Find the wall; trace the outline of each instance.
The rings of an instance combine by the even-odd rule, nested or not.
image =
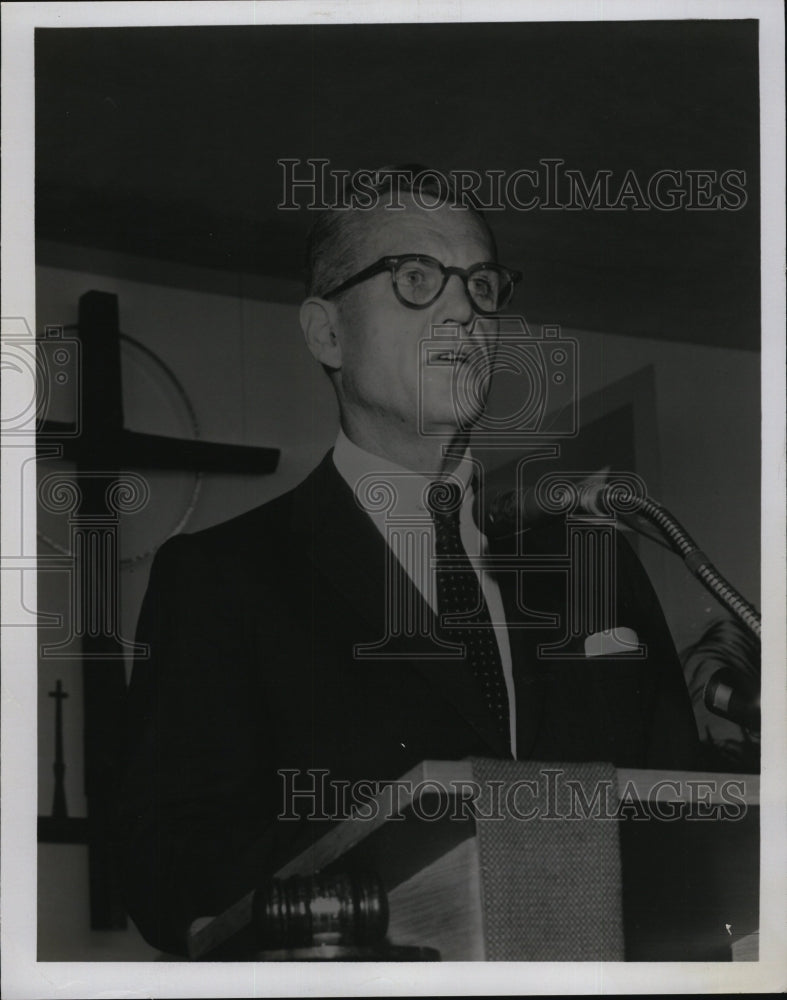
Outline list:
[[[333,442],[338,424],[330,385],[303,345],[295,305],[277,303],[275,286],[264,289],[269,301],[260,300],[260,286],[241,274],[217,279],[161,264],[143,271],[133,259],[117,259],[116,273],[135,277],[108,276],[105,258],[100,268],[38,266],[37,326],[76,323],[78,296],[91,288],[119,295],[121,331],[156,353],[175,376],[183,394],[163,369],[135,344],[123,343],[125,415],[128,428],[163,434],[194,436],[190,400],[202,439],[279,447],[282,454],[277,472],[269,476],[211,476],[198,481],[191,473],[144,473],[151,485],[151,508],[126,520],[120,546],[128,561],[122,571],[122,634],[131,638],[149,570],[151,553],[194,505],[185,530],[195,530],[226,519],[287,490],[305,476]],[[577,331],[563,331],[579,341],[580,394],[613,409],[623,397],[637,404],[638,386],[650,386],[657,410],[645,404],[638,462],[649,471],[648,483],[656,497],[680,518],[717,565],[753,603],[759,600],[759,356],[750,352]],[[84,847],[41,844],[39,949],[42,958],[144,957],[150,952],[135,933],[104,935],[87,931],[85,899],[75,899],[84,881],[73,874],[84,869]],[[49,813],[52,799],[53,703],[48,694],[59,676],[71,696],[65,703],[66,791],[71,815],[83,815],[80,670],[74,661],[43,665],[39,673],[39,812]],[[644,540],[639,549],[659,594],[679,647],[693,640],[720,611],[674,556]],[[63,575],[43,573],[38,584],[40,609],[66,609],[69,596]],[[50,515],[40,518],[39,529],[59,546],[67,541],[67,526]],[[41,552],[52,551],[50,542],[42,541]],[[67,420],[66,411],[49,414]]]
[[[676,516],[716,566],[752,604],[759,605],[760,499],[760,416],[759,393],[760,357],[758,353],[674,342],[573,331],[580,344],[581,394],[590,394],[652,364],[655,395],[657,443],[660,453],[660,480],[652,495]],[[638,550],[653,579],[679,649],[695,639],[722,610],[675,556],[645,540]]]

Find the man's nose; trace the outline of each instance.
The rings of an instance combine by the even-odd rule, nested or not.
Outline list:
[[[466,328],[470,325],[475,315],[473,305],[469,297],[463,281],[459,276],[454,274],[450,276],[442,295],[438,301],[440,310],[443,317],[440,322],[445,325],[456,324]]]

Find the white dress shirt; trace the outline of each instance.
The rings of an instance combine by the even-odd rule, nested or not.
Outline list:
[[[334,449],[333,458],[336,468],[348,484],[414,584],[436,614],[437,591],[434,566],[431,567],[431,579],[425,580],[423,576],[423,555],[415,547],[400,545],[392,547],[389,529],[390,508],[365,502],[367,485],[377,478],[389,483],[394,496],[396,517],[425,522],[432,519],[424,503],[425,493],[432,480],[359,448],[340,430]],[[498,645],[508,695],[512,757],[516,760],[516,708],[509,637],[499,585],[483,568],[483,559],[489,549],[486,537],[480,530],[472,517],[474,494],[472,478],[473,466],[469,449],[451,476],[463,488],[463,500],[460,512],[460,536],[469,560],[477,575],[486,601]]]

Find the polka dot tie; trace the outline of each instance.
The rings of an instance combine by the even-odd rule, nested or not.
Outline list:
[[[459,520],[463,494],[456,483],[440,482],[432,484],[427,492],[426,502],[435,526],[435,552],[437,560],[437,603],[442,635],[446,640],[464,645],[466,661],[471,667],[478,688],[503,737],[508,742],[510,736],[508,699],[498,646],[487,605],[477,576],[462,545]],[[461,625],[443,624],[447,616],[468,616]]]

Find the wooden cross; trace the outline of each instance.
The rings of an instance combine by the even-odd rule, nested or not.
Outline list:
[[[72,593],[82,595],[71,617],[71,633],[64,643],[42,646],[42,659],[81,655],[83,666],[85,786],[88,812],[87,821],[68,819],[64,812],[55,825],[39,818],[39,839],[72,842],[88,842],[91,928],[95,930],[123,928],[127,922],[116,882],[116,871],[109,836],[110,812],[124,727],[125,679],[124,657],[135,645],[119,636],[116,593],[120,566],[115,533],[120,509],[116,500],[124,466],[247,473],[269,473],[275,470],[279,455],[278,449],[189,441],[133,432],[123,426],[119,315],[117,295],[91,290],[80,297],[78,326],[81,349],[81,385],[76,427],[44,419],[39,425],[39,442],[55,440],[61,456],[76,462],[76,471],[68,476],[74,481],[76,498],[71,513],[73,574]],[[64,697],[59,681],[54,696]]]

